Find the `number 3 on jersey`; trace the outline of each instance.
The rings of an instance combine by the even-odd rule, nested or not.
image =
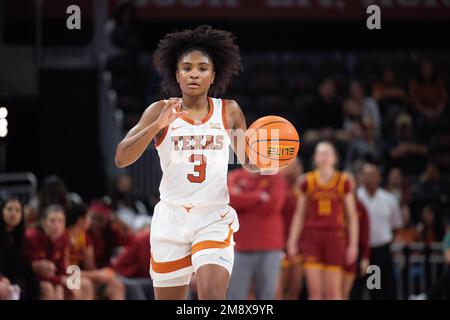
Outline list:
[[[204,155],[200,154],[191,154],[191,155],[188,161],[193,163],[198,162],[198,164],[194,165],[194,172],[198,173],[198,175],[190,174],[187,175],[188,180],[192,183],[201,183],[205,180],[206,174],[206,158]]]

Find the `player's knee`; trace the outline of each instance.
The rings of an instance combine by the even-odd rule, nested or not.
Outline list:
[[[106,289],[106,294],[109,299],[114,300],[124,300],[126,295],[126,291],[125,284],[118,278],[114,278],[108,285]]]
[[[219,285],[213,281],[205,282],[207,281],[203,281],[201,282],[197,282],[197,289],[199,297],[199,298],[209,300],[221,300],[225,299],[226,291],[227,290],[223,288]]]
[[[40,281],[40,293],[41,299],[45,300],[48,299],[54,299],[55,293],[54,287],[51,283],[46,281],[42,281],[41,283]]]
[[[81,278],[81,288],[83,292],[83,299],[88,300],[93,300],[95,296],[94,291],[94,287],[93,283],[90,279],[86,278]]]
[[[54,287],[55,297],[54,295],[54,300],[64,300],[66,298],[65,295],[63,286],[59,285],[55,285]]]

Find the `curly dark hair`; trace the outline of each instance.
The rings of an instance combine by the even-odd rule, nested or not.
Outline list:
[[[209,94],[213,96],[224,93],[231,80],[232,76],[237,75],[242,69],[239,47],[237,46],[235,36],[231,33],[227,31],[214,29],[208,25],[202,25],[193,30],[176,31],[168,34],[160,41],[154,54],[154,64],[158,72],[162,77],[162,81],[161,86],[164,93],[171,95],[179,96],[181,91],[176,79],[176,75],[177,65],[180,58],[191,51],[198,50],[206,54],[213,61],[215,74],[215,79],[209,90]]]

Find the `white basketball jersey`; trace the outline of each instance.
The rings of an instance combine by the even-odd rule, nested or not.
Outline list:
[[[185,116],[178,118],[165,129],[161,137],[156,143],[163,175],[159,189],[161,200],[172,204],[186,206],[201,206],[229,204],[229,196],[227,186],[227,176],[229,157],[230,138],[226,130],[227,126],[225,111],[225,102],[221,99],[208,98],[209,102],[209,113],[204,119],[195,122],[191,119]]]

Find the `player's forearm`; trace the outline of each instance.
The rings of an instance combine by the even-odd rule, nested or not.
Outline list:
[[[119,143],[116,150],[115,161],[117,167],[122,168],[127,166],[133,163],[141,156],[152,140],[156,135],[162,128],[156,120],[155,122],[145,128],[141,131],[130,137],[126,138]]]
[[[348,227],[349,227],[349,246],[351,246],[357,248],[358,248],[358,222],[355,214],[355,217],[350,219]]]
[[[297,243],[299,238],[300,238],[303,227],[303,220],[301,212],[296,212],[293,217],[289,233],[288,241],[293,243]]]
[[[244,210],[253,207],[259,203],[261,202],[261,191],[257,190],[259,191],[250,192],[239,194],[233,193],[235,194],[230,194],[230,205],[237,210]]]

